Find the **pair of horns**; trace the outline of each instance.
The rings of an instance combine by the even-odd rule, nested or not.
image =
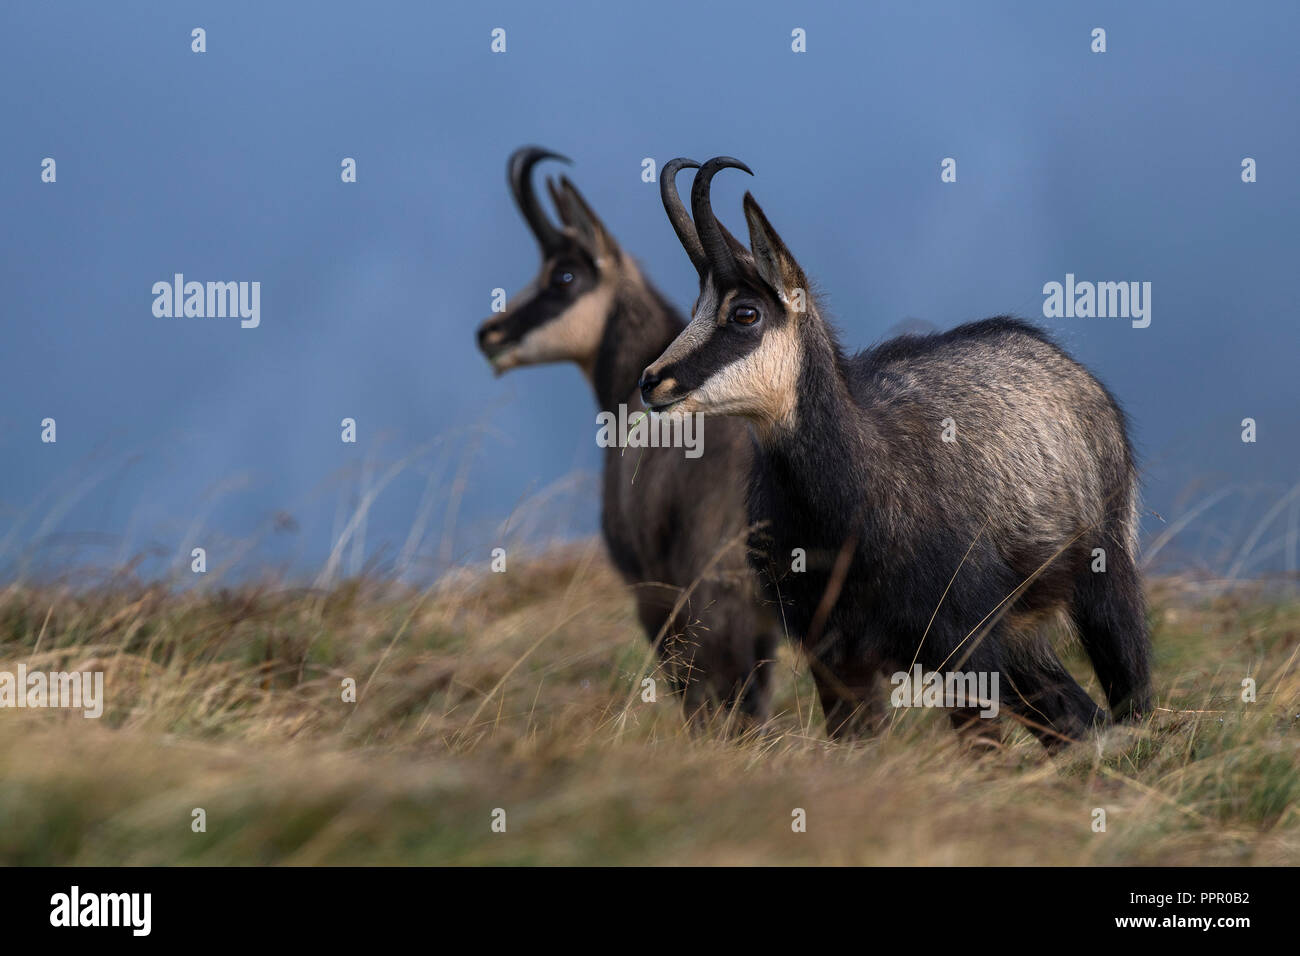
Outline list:
[[[508,164],[508,182],[517,205],[523,217],[534,233],[544,253],[554,253],[564,244],[564,236],[548,218],[533,188],[531,171],[538,162],[545,159],[555,159],[571,164],[571,160],[563,155],[535,146],[519,148],[511,157]]]
[[[744,247],[722,227],[711,209],[710,192],[712,177],[723,168],[736,168],[753,175],[745,164],[731,157],[715,157],[703,165],[686,158],[673,159],[663,167],[660,177],[661,197],[670,222],[702,280],[711,271],[722,285],[734,281],[738,272],[735,249]],[[508,182],[517,205],[545,253],[555,252],[564,245],[564,236],[548,218],[533,188],[531,173],[534,166],[543,159],[556,159],[566,163],[572,162],[568,157],[536,146],[527,146],[516,151],[508,162]],[[691,192],[692,212],[688,214],[676,189],[675,175],[683,168],[698,168]]]
[[[710,193],[712,177],[723,168],[737,168],[753,176],[752,171],[743,163],[731,157],[715,157],[702,165],[685,157],[673,159],[663,167],[660,176],[661,199],[673,228],[702,280],[711,272],[722,286],[733,283],[739,274],[734,248],[740,244],[720,224],[711,208]],[[683,168],[697,168],[691,193],[691,215],[687,212],[675,186],[676,173]]]

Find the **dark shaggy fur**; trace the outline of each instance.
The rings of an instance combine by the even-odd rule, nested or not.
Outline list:
[[[1061,664],[1041,630],[1048,618],[1062,616],[1073,622],[1116,717],[1149,709],[1149,639],[1137,562],[1136,475],[1124,415],[1108,391],[1037,328],[1007,317],[974,322],[940,334],[903,336],[848,357],[811,300],[805,313],[787,307],[808,280],[749,195],[745,199],[754,258],[739,256],[702,278],[701,305],[690,328],[644,373],[643,394],[652,404],[737,410],[754,422],[755,452],[749,499],[750,521],[766,523],[753,542],[755,563],[789,627],[807,649],[831,734],[858,731],[871,724],[882,672],[908,671],[915,660],[927,672],[975,671],[998,675],[1001,702],[1049,747],[1079,737],[1106,717]],[[792,569],[793,550],[807,552],[807,571]],[[1092,571],[1094,549],[1105,550],[1105,572]],[[946,424],[955,427],[955,442],[942,440]]]
[[[906,671],[916,659],[926,671],[998,671],[1003,700],[1046,742],[1079,737],[1102,716],[1038,633],[1037,623],[1059,607],[1068,610],[1116,715],[1148,708],[1147,628],[1135,552],[1135,475],[1122,412],[1107,391],[1034,326],[999,317],[930,336],[906,336],[846,358],[827,334],[800,376],[800,426],[760,449],[752,477],[749,516],[769,522],[754,552],[775,597],[784,603],[792,631],[809,639],[818,685],[832,733],[864,705],[877,670]],[[843,549],[849,558],[835,603],[819,627],[814,624]],[[807,573],[790,573],[790,551],[800,546],[808,553]],[[1105,549],[1106,572],[1091,571],[1093,548]],[[952,418],[957,441],[941,441],[941,422]]]
[[[688,460],[679,448],[606,449],[603,476],[602,530],[614,563],[635,593],[640,621],[650,640],[660,632],[684,590],[700,579],[684,606],[670,622],[660,650],[691,714],[719,702],[757,720],[766,718],[769,682],[778,636],[770,611],[764,607],[745,556],[746,511],[744,501],[751,458],[750,440],[742,422],[715,418],[706,424],[702,457]],[[616,302],[594,372],[599,408],[617,413],[618,402],[627,402],[631,419],[641,404],[635,386],[641,368],[674,338],[684,325],[678,315],[657,296]]]

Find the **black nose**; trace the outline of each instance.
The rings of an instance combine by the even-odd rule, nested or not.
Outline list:
[[[481,325],[477,332],[477,339],[480,349],[485,352],[489,352],[494,348],[499,348],[504,337],[500,322],[489,320]]]
[[[661,376],[654,372],[650,368],[646,368],[643,372],[638,384],[643,401],[648,402],[649,393],[662,381]]]

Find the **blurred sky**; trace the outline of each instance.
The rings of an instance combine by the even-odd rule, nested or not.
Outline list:
[[[503,166],[514,147],[534,141],[573,156],[572,178],[662,291],[684,308],[694,300],[697,280],[640,168],[643,157],[738,155],[758,174],[718,176],[714,207],[740,233],[739,198],[748,187],[823,291],[849,345],[866,346],[911,317],[942,327],[1007,311],[1042,321],[1119,396],[1134,421],[1148,505],[1170,522],[1212,494],[1226,495],[1163,550],[1195,565],[1234,551],[1300,476],[1298,281],[1300,207],[1297,4],[777,3],[735,3],[55,3],[9,2],[0,7],[0,303],[0,562],[49,567],[75,559],[107,564],[143,553],[142,573],[160,570],[189,544],[209,544],[211,564],[250,574],[269,564],[308,575],[321,567],[359,493],[403,457],[420,454],[380,494],[366,524],[364,552],[344,554],[343,570],[414,547],[430,574],[440,561],[485,560],[506,518],[527,498],[599,463],[592,396],[574,367],[528,369],[494,380],[473,342],[495,286],[517,291],[537,270],[537,252],[506,191]],[[260,280],[262,326],[245,331],[236,321],[154,318],[151,285],[178,272],[193,280]],[[1139,331],[1121,319],[1042,319],[1042,285],[1070,271],[1080,279],[1152,282],[1152,325]],[[591,482],[567,505],[541,507],[536,533],[586,534],[598,526]],[[1288,506],[1257,537],[1253,571],[1287,562]],[[359,421],[358,445],[339,442],[342,417]],[[342,157],[356,157],[359,183],[340,183]],[[957,158],[958,183],[939,182],[941,158]],[[58,420],[58,444],[40,444],[40,421]],[[1105,27],[1109,52],[1090,53],[1090,30]],[[507,29],[507,53],[488,51],[493,27]],[[1239,422],[1257,419],[1259,442],[1242,444]],[[39,181],[43,157],[57,159],[58,183]],[[1240,182],[1244,156],[1258,160],[1258,183]],[[207,53],[189,51],[194,26],[207,29]],[[807,54],[790,52],[792,28],[807,30]],[[1169,526],[1149,517],[1148,541]],[[457,523],[443,540],[449,500]]]

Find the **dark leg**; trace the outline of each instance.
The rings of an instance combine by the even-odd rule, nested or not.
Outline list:
[[[738,733],[766,719],[776,640],[767,621],[728,592],[717,593],[702,587],[671,621],[657,651],[674,692],[682,696],[688,718],[710,720],[719,708],[740,718],[728,722],[729,729]],[[642,623],[650,640],[657,635],[672,612],[672,605],[647,599],[638,603]]]
[[[1102,712],[1068,672],[1045,642],[1012,632],[1004,618],[986,635],[975,634],[968,639],[948,622],[936,622],[919,658],[924,670],[975,676],[976,685],[995,698],[999,712],[1006,708],[1021,721],[1049,751],[1083,738],[1092,728],[1106,719]],[[953,724],[968,735],[985,736],[990,720],[977,714],[986,707],[966,707],[953,712]],[[970,684],[962,681],[968,692]]]
[[[885,716],[880,658],[870,654],[845,654],[837,647],[838,641],[829,636],[824,638],[818,654],[809,653],[810,666],[825,718],[828,736],[832,738],[860,738],[875,735],[883,724]]]
[[[996,749],[1002,745],[1002,729],[1000,721],[982,716],[980,708],[953,708],[949,718],[953,728],[959,735],[965,744],[973,749]]]
[[[999,688],[1000,702],[1018,716],[1047,749],[1054,750],[1081,739],[1109,721],[1106,715],[1069,673],[1046,642],[1040,642],[1031,648],[1009,650],[1004,665],[1006,683]]]
[[[726,706],[744,718],[741,726],[762,724],[768,717],[770,698],[770,687],[777,648],[777,634],[763,628],[763,623],[755,621],[751,625],[754,631],[734,634],[734,639],[739,645],[730,667],[724,669],[713,684]]]
[[[658,638],[655,650],[660,662],[660,670],[667,681],[673,695],[681,697],[688,717],[693,717],[702,709],[709,710],[709,702],[695,667],[695,647],[682,624],[684,615],[680,614],[672,621],[672,601],[670,596],[643,591],[637,594],[638,615],[647,639],[653,642]]]
[[[1117,720],[1138,719],[1150,713],[1150,642],[1145,603],[1138,571],[1126,549],[1107,538],[1107,570],[1095,572],[1086,567],[1078,576],[1071,612],[1081,640],[1108,701],[1112,713]]]

